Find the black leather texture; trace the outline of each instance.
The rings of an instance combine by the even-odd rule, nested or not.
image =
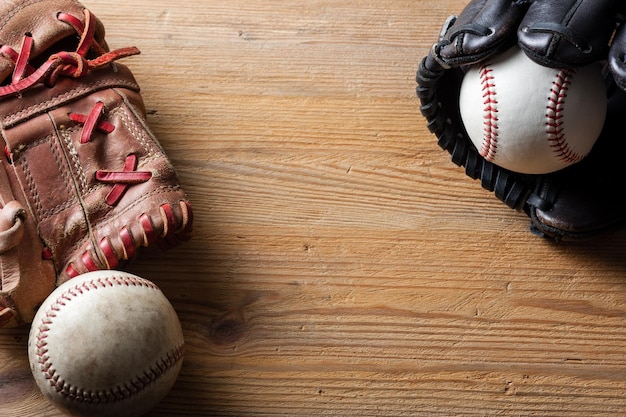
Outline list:
[[[592,237],[614,229],[626,220],[626,205],[619,187],[626,183],[626,174],[621,161],[626,153],[626,141],[622,139],[623,119],[626,114],[626,31],[623,24],[626,2],[617,0],[471,0],[458,16],[452,16],[444,24],[440,37],[420,64],[417,74],[417,94],[421,103],[421,111],[441,147],[450,153],[452,162],[464,168],[469,177],[480,181],[481,186],[491,192],[509,207],[524,213],[530,218],[530,228],[533,233],[558,240],[577,240]],[[512,172],[495,165],[482,158],[468,137],[459,114],[459,94],[461,81],[468,66],[478,63],[516,44],[520,45],[529,57],[541,65],[559,68],[574,68],[594,62],[605,63],[605,74],[608,114],[603,131],[589,155],[581,162],[552,174],[532,175]]]

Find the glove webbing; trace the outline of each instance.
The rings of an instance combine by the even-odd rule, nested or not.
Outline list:
[[[510,208],[528,213],[531,207],[548,210],[551,203],[537,194],[541,183],[540,178],[511,172],[500,167],[484,159],[465,135],[461,126],[457,126],[452,122],[451,117],[442,106],[439,94],[443,77],[446,72],[432,55],[428,55],[421,61],[416,79],[418,85],[416,89],[417,95],[421,102],[421,112],[428,122],[428,128],[438,139],[439,146],[450,153],[454,164],[464,167],[467,175],[473,179],[479,179],[483,188],[491,192]]]

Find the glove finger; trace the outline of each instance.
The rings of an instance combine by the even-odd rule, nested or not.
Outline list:
[[[472,0],[464,9],[436,46],[436,54],[445,67],[456,67],[477,62],[490,55],[514,44],[518,25],[524,15],[527,1],[521,0]]]
[[[617,32],[612,43],[609,54],[609,67],[612,73],[616,83],[621,89],[626,91],[626,27],[622,26]]]
[[[520,25],[518,32],[519,44],[532,59],[542,65],[553,67],[573,67],[588,64],[597,60],[606,58],[609,42],[615,28],[616,15],[620,6],[618,0],[537,0],[529,8]]]
[[[616,184],[622,184],[626,176],[623,167],[623,156],[626,152],[626,141],[622,140],[620,133],[623,129],[623,110],[626,106],[626,93],[618,91],[609,98],[607,116],[603,131],[588,156],[582,161],[565,170],[546,176],[539,192],[541,196],[553,202],[548,208],[532,207],[530,215],[535,228],[544,233],[557,239],[570,240],[591,237],[610,230],[623,223],[626,217],[626,204],[620,192],[616,192]],[[552,198],[546,194],[553,194]]]

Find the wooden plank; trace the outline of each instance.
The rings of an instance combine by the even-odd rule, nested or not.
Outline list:
[[[195,209],[195,238],[172,252],[145,251],[128,269],[158,283],[175,305],[183,325],[188,348],[181,375],[172,392],[150,416],[546,416],[617,416],[626,409],[626,260],[626,235],[621,231],[600,240],[574,244],[553,244],[529,234],[526,216],[509,210],[452,164],[425,127],[414,91],[414,75],[420,58],[428,51],[447,15],[462,10],[463,0],[406,0],[218,1],[170,2],[161,0],[84,1],[105,24],[111,48],[137,44],[143,54],[126,60],[142,86],[150,124],[174,162]],[[26,355],[27,329],[0,332],[0,416],[38,417],[59,415],[38,393],[30,377]]]

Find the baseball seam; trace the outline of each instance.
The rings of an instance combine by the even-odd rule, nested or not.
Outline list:
[[[575,72],[567,70],[563,70],[557,73],[551,89],[546,110],[546,131],[551,148],[556,155],[558,159],[565,163],[570,164],[577,162],[583,159],[584,155],[576,153],[569,145],[563,128],[564,108],[568,90]]]
[[[498,103],[495,85],[495,78],[493,74],[493,69],[488,66],[482,66],[479,72],[480,80],[482,87],[484,109],[483,110],[484,114],[483,119],[484,132],[482,145],[479,151],[480,155],[489,161],[493,161],[497,150],[498,144],[499,129],[498,124]]]
[[[132,378],[116,386],[103,390],[94,391],[78,387],[65,380],[62,375],[54,369],[52,358],[48,355],[48,335],[55,318],[64,306],[83,293],[114,286],[126,286],[143,287],[158,290],[157,286],[151,282],[137,277],[109,276],[79,283],[61,294],[50,306],[43,317],[36,336],[37,360],[44,378],[49,381],[51,387],[58,393],[69,400],[83,403],[104,404],[122,401],[138,394],[161,377],[178,362],[182,359],[184,352],[184,343],[176,346],[160,358],[151,366]]]
[[[569,87],[575,74],[574,70],[561,70],[556,75],[549,93],[546,109],[546,133],[550,148],[558,159],[566,164],[572,164],[578,162],[584,158],[582,154],[575,152],[568,143],[563,124],[565,101]],[[498,102],[494,71],[489,65],[484,65],[479,70],[479,75],[483,97],[483,141],[479,150],[480,155],[489,161],[494,161],[497,152],[499,135],[498,116]]]

